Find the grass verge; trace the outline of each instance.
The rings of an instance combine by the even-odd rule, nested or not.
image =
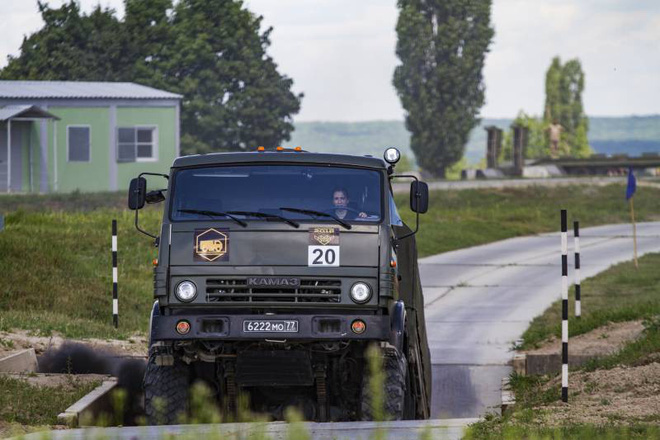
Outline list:
[[[594,277],[584,280],[581,284],[582,316],[579,320],[573,315],[575,298],[573,286],[569,293],[569,329],[572,336],[585,333],[611,322],[621,322],[641,319],[650,320],[655,316],[660,314],[660,258],[660,254],[647,254],[639,260],[639,269],[635,268],[632,262],[621,263]],[[523,349],[536,348],[542,342],[552,336],[561,337],[561,300],[557,301],[541,315],[533,320],[530,326],[523,335]]]
[[[125,210],[125,193],[109,193],[89,194],[73,193],[64,195],[28,196],[13,195],[0,197],[0,213],[6,214],[6,227],[0,236],[0,330],[6,331],[14,328],[27,329],[46,336],[56,331],[66,337],[126,338],[136,332],[144,333],[147,328],[152,296],[151,260],[157,255],[152,241],[135,231],[133,213]],[[629,221],[623,185],[614,184],[605,186],[540,187],[432,192],[429,212],[421,217],[420,231],[417,238],[420,257],[513,237],[557,230],[558,209],[568,207],[572,215],[579,218],[583,227]],[[110,222],[112,218],[118,219],[119,236],[120,328],[116,331],[111,324],[111,281]],[[660,197],[660,189],[644,188],[637,193],[635,202],[639,221],[658,220],[654,207]],[[140,215],[141,224],[146,230],[157,231],[161,216],[162,205],[147,207]],[[397,202],[406,221],[414,225],[414,217],[407,207],[407,195],[397,195]]]
[[[645,329],[640,338],[628,344],[617,353],[594,361],[581,368],[573,369],[569,377],[569,404],[561,403],[560,377],[511,375],[510,385],[516,397],[515,409],[503,417],[491,417],[470,427],[466,439],[547,438],[581,439],[602,438],[611,439],[645,438],[660,438],[660,431],[657,426],[660,416],[652,407],[658,405],[657,388],[660,384],[656,373],[660,369],[660,274],[657,270],[660,263],[660,254],[648,254],[639,260],[639,270],[630,262],[617,265],[583,283],[583,317],[580,321],[573,318],[569,326],[572,334],[587,332],[613,321],[644,319]],[[532,323],[525,335],[525,346],[530,347],[552,335],[560,336],[560,327],[561,305],[557,302]]]
[[[0,375],[0,421],[6,424],[3,428],[9,435],[21,432],[24,425],[33,427],[57,424],[57,415],[100,384],[100,381],[81,381],[72,376],[68,379],[67,383],[56,386],[44,386],[32,385],[24,378],[17,378]]]

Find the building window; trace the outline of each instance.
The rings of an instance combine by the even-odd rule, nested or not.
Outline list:
[[[90,140],[91,136],[91,130],[90,126],[67,126],[67,139],[68,161],[71,162],[91,162],[91,148],[90,150],[91,142]]]
[[[150,161],[157,160],[157,135],[155,127],[118,127],[117,140],[118,145],[117,154],[117,162]]]

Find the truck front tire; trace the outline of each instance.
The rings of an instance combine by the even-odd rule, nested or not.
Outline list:
[[[395,349],[390,349],[383,353],[383,366],[384,378],[382,403],[385,420],[402,420],[404,416],[405,401],[407,392],[407,361],[404,355]],[[370,375],[366,373],[369,367],[365,366],[365,372],[362,382],[362,392],[360,404],[360,408],[361,412],[360,417],[362,421],[372,421],[376,419],[377,415],[376,405],[373,387]]]
[[[144,379],[145,409],[148,425],[167,425],[179,423],[181,418],[187,415],[189,404],[190,367],[178,360],[174,360],[174,365],[170,366],[156,365],[154,354],[149,359]]]

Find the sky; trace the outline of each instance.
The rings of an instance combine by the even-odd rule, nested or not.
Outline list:
[[[543,108],[545,71],[555,55],[565,60],[579,58],[586,76],[586,88],[582,99],[589,116],[612,116],[660,114],[660,0],[493,0],[491,19],[495,34],[483,71],[486,88],[486,103],[480,112],[482,117],[514,117],[522,110],[529,114],[541,114]],[[336,121],[403,120],[404,112],[392,84],[392,73],[399,62],[395,54],[397,9],[395,0],[245,0],[246,7],[264,18],[264,26],[272,26],[270,54],[278,64],[280,73],[294,79],[294,92],[304,92],[301,112],[295,116],[295,121]],[[0,0],[0,67],[5,67],[8,54],[17,55],[23,38],[43,26],[34,0]],[[123,0],[80,0],[83,10],[88,12],[96,4],[113,7],[123,16]],[[61,5],[65,0],[48,0],[52,8]]]

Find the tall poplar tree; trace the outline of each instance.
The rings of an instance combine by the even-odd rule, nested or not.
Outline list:
[[[572,59],[563,64],[559,57],[554,57],[546,73],[546,97],[544,113],[544,122],[548,125],[556,121],[563,127],[560,144],[560,151],[564,154],[568,154],[578,157],[585,157],[590,155],[592,151],[588,143],[587,133],[589,125],[587,116],[585,115],[582,100],[582,95],[585,85],[585,77],[579,59]]]
[[[411,146],[421,167],[426,171],[439,177],[444,177],[446,168],[461,159],[470,131],[479,123],[478,114],[484,103],[484,86],[482,73],[485,57],[494,33],[490,24],[491,0],[398,0],[399,16],[396,28],[398,36],[396,52],[402,64],[396,67],[393,82],[406,113],[406,126],[411,135]]]

